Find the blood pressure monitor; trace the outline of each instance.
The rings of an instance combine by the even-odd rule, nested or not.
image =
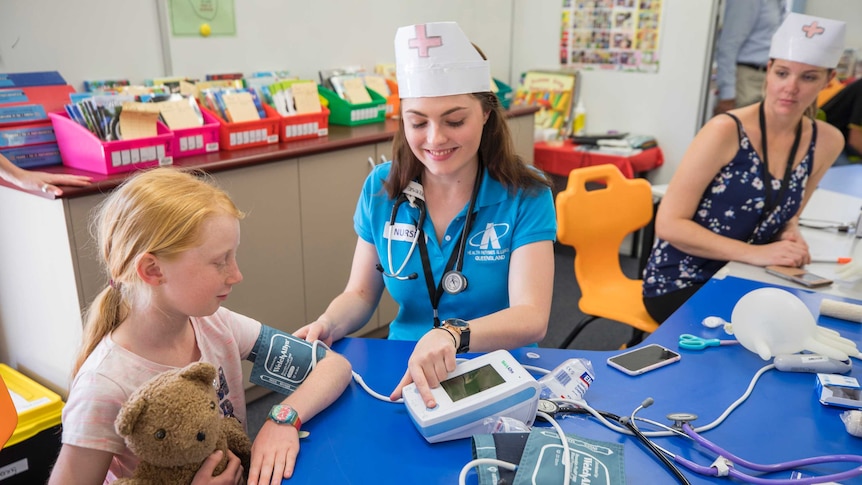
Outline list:
[[[409,414],[421,435],[430,443],[469,437],[487,431],[486,419],[504,416],[522,421],[527,425],[532,425],[536,415],[540,391],[540,385],[532,375],[518,363],[510,353],[504,350],[498,350],[458,364],[439,387],[431,390],[437,405],[433,408],[427,408],[415,385],[411,384],[404,387],[402,395]]]

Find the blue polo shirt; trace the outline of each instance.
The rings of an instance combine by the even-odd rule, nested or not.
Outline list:
[[[474,222],[467,240],[462,272],[468,281],[467,289],[456,296],[443,292],[438,307],[440,321],[450,318],[474,319],[509,307],[508,283],[510,256],[515,249],[537,241],[556,240],[556,220],[553,198],[549,187],[537,186],[534,190],[510,192],[484,170],[481,186],[477,197]],[[417,340],[433,327],[433,311],[427,288],[418,243],[408,259],[420,211],[405,202],[398,209],[391,243],[392,263],[390,268],[386,227],[390,220],[395,200],[389,198],[382,185],[392,167],[390,162],[377,166],[366,179],[354,217],[355,229],[359,237],[376,247],[381,264],[387,273],[396,271],[407,261],[400,275],[418,274],[416,279],[404,280],[383,276],[386,288],[401,309],[389,328],[389,339]],[[425,217],[424,231],[435,288],[453,251],[457,251],[467,209],[467,204],[449,225],[442,241],[437,241],[430,216]]]

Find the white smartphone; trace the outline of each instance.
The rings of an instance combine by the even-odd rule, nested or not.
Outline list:
[[[607,358],[607,364],[614,368],[632,376],[636,376],[672,363],[680,361],[681,355],[667,348],[657,344],[650,344],[648,345]]]

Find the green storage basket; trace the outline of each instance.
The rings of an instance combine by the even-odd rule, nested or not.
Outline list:
[[[351,104],[337,95],[334,91],[322,86],[318,86],[318,93],[326,99],[330,112],[329,123],[333,125],[354,126],[386,121],[385,120],[386,112],[386,99],[374,91],[366,88],[372,100],[370,103],[356,104]]]

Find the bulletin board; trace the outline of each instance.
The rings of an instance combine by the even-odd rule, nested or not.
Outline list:
[[[648,72],[657,72],[659,65],[659,46],[660,20],[663,0],[564,0],[561,19],[560,63],[565,68],[587,70],[597,69]]]

